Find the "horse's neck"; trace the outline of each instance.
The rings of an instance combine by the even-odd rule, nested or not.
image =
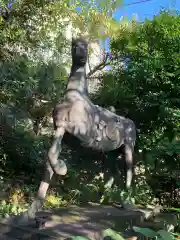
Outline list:
[[[67,87],[67,91],[76,91],[83,95],[89,96],[88,95],[88,85],[86,75],[86,67],[84,66],[82,67],[72,66],[71,71],[68,82]]]

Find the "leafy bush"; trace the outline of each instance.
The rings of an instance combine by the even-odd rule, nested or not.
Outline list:
[[[172,233],[164,230],[154,231],[148,228],[134,227],[133,226],[133,230],[137,233],[144,236],[148,239],[166,240],[175,240],[180,235]],[[119,240],[125,240],[125,239],[122,235],[122,234],[115,231],[111,229],[105,229],[107,230],[103,231],[103,238],[101,239]],[[78,236],[74,237],[72,237],[72,240],[88,240],[89,238]]]
[[[114,106],[118,114],[131,118],[135,123],[138,130],[135,148],[135,161],[137,166],[144,165],[145,169],[144,175],[148,177],[152,173],[167,174],[171,175],[175,169],[180,169],[179,152],[179,134],[180,136],[179,127],[179,106],[180,108],[179,93],[180,83],[179,78],[180,60],[179,56],[180,46],[180,16],[178,11],[163,11],[151,20],[146,20],[142,23],[134,22],[132,29],[126,29],[117,36],[117,38],[111,41],[111,49],[113,56],[113,61],[111,65],[111,71],[105,72],[103,80],[103,84],[98,93],[94,98],[97,104],[105,106]],[[155,188],[148,187],[148,182],[146,191],[153,192],[154,197],[156,195]],[[173,185],[168,193],[167,196],[173,194]],[[178,203],[174,201],[170,203],[177,207]],[[145,195],[142,191],[144,201],[149,194]]]
[[[133,227],[133,229],[134,231],[143,235],[148,238],[152,239],[165,240],[175,240],[178,236],[180,233],[174,233],[163,230],[158,230],[157,232],[147,228]]]
[[[55,195],[50,194],[48,195],[47,196],[45,202],[44,207],[48,209],[51,208],[56,208],[64,206],[67,206],[68,205],[67,201],[63,200],[63,197],[61,196],[57,196],[54,194]]]
[[[7,217],[11,215],[17,215],[27,210],[28,209],[17,204],[11,203],[9,203],[4,200],[0,202],[0,215],[4,217]]]

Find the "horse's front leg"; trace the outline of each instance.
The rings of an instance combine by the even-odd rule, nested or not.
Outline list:
[[[44,171],[44,176],[40,184],[37,195],[34,201],[33,201],[26,214],[29,219],[37,220],[36,217],[36,213],[42,209],[45,199],[50,183],[52,178],[54,174],[54,173],[49,163],[49,161],[47,161],[46,164],[45,173]],[[42,225],[43,221],[43,217],[41,221],[39,218],[38,223],[39,221],[39,225]]]
[[[62,160],[58,162],[58,157],[61,151],[62,147],[62,140],[64,131],[60,128],[57,128],[51,147],[49,150],[48,155],[48,159],[46,163],[46,168],[45,170],[43,179],[40,184],[37,195],[27,212],[23,213],[18,219],[15,223],[25,223],[35,219],[35,216],[38,211],[42,209],[43,204],[52,178],[54,173],[54,171],[53,166],[55,169],[57,165],[61,167],[59,169],[58,167],[59,173],[64,176],[67,172],[67,167],[64,161],[62,161]]]
[[[18,216],[12,217],[10,220],[11,224],[16,225],[27,224],[31,224],[32,222],[33,226],[36,220],[36,213],[40,210],[41,210],[45,199],[48,188],[54,173],[48,161],[47,160],[44,174],[43,179],[40,184],[37,195],[35,199],[32,203],[29,208],[26,212],[22,213]],[[41,223],[40,224],[41,226]]]
[[[55,134],[53,142],[51,148],[50,148],[48,153],[49,163],[52,168],[54,172],[55,173],[59,175],[65,175],[67,172],[67,167],[64,161],[62,160],[58,161],[58,158],[60,153],[62,149],[62,140],[65,132],[65,128],[63,127],[58,127],[55,132]]]
[[[57,128],[55,132],[55,134],[51,148],[49,149],[48,156],[49,157],[47,162],[46,164],[46,168],[43,181],[41,182],[39,187],[37,196],[35,200],[31,205],[28,211],[28,216],[33,217],[35,217],[36,212],[37,212],[42,209],[43,204],[52,178],[54,173],[54,168],[58,165],[59,174],[61,175],[65,175],[67,172],[67,167],[64,161],[62,160],[58,162],[58,158],[60,153],[62,149],[62,142],[63,136],[65,131],[64,128]],[[43,225],[43,218],[42,221],[38,220],[38,221],[41,226],[41,222]]]

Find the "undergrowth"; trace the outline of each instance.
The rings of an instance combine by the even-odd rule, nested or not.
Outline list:
[[[43,208],[48,209],[64,207],[73,204],[80,204],[89,202],[93,202],[105,204],[108,204],[112,202],[117,202],[126,201],[130,203],[143,205],[147,205],[151,203],[153,196],[145,183],[140,185],[142,187],[135,186],[135,189],[132,189],[127,192],[115,185],[111,188],[103,189],[103,179],[95,177],[90,183],[80,183],[74,179],[72,174],[68,180],[64,182],[64,190],[63,190],[57,186],[52,186],[48,192]],[[10,182],[3,180],[1,183],[4,195],[1,196],[0,207],[0,215],[4,217],[6,216],[19,214],[24,211],[26,211],[28,207],[33,200],[37,192],[37,188],[39,184],[27,184],[22,182],[14,186],[10,180]]]

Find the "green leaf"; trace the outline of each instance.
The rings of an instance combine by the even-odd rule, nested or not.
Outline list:
[[[175,115],[179,117],[180,115],[180,111],[179,110],[175,110],[177,111],[174,111],[174,115]]]
[[[88,238],[80,236],[76,236],[72,237],[72,240],[90,240]]]
[[[168,211],[175,211],[179,213],[180,213],[180,208],[167,208]],[[165,207],[165,209],[166,209],[166,208]]]
[[[170,77],[174,77],[176,75],[173,73],[166,72],[166,75]]]
[[[134,226],[133,229],[134,231],[142,234],[147,237],[154,238],[156,235],[157,237],[157,232],[154,231],[148,228],[143,228]]]
[[[103,236],[106,237],[111,237],[112,240],[124,240],[124,239],[120,234],[115,231],[111,229],[107,229],[103,232]]]
[[[176,183],[179,188],[180,186],[180,180],[177,180]]]
[[[174,240],[174,238],[172,234],[164,230],[159,230],[157,233],[160,235],[163,240]]]

